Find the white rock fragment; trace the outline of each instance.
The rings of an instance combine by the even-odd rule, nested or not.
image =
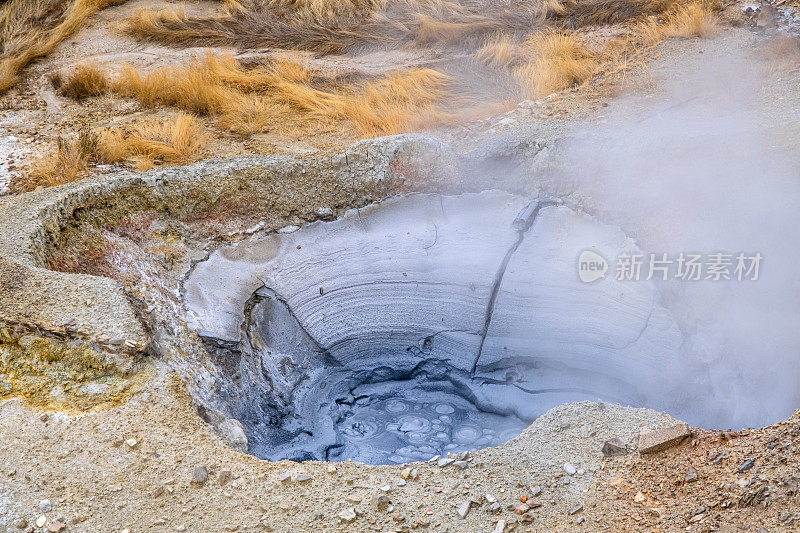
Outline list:
[[[343,510],[338,513],[338,517],[344,522],[348,523],[353,522],[356,518],[356,513],[355,508],[350,508]]]
[[[576,469],[571,463],[568,462],[563,465],[563,469],[567,474],[571,476],[576,474],[577,470]]]

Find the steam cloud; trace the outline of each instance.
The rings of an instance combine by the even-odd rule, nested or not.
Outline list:
[[[655,98],[633,96],[620,99],[610,107],[605,124],[580,131],[558,151],[559,176],[547,178],[574,189],[573,196],[604,222],[615,224],[637,240],[644,253],[668,253],[674,258],[679,252],[712,253],[760,252],[764,257],[759,281],[660,281],[664,304],[673,312],[684,333],[684,360],[675,363],[686,367],[685,387],[686,402],[678,415],[697,425],[719,428],[765,425],[789,416],[800,403],[800,332],[797,326],[800,283],[797,248],[800,241],[800,188],[797,156],[774,146],[780,133],[762,104],[761,81],[768,76],[763,65],[747,60],[748,51],[734,50],[721,57],[702,56],[690,68],[658,83],[664,92]]]

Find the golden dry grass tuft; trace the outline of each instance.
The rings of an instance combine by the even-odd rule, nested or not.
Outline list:
[[[691,3],[687,5],[680,5],[668,11],[661,17],[651,17],[647,20],[634,26],[634,30],[638,37],[645,46],[653,46],[668,38],[678,38],[707,37],[711,35],[718,29],[719,25],[716,13],[718,6],[713,3]]]
[[[525,96],[529,98],[540,98],[582,83],[589,79],[598,67],[598,58],[592,53],[571,34],[552,31],[545,31],[530,36],[523,44],[523,50],[532,59],[516,69],[515,74]]]
[[[134,125],[130,130],[112,129],[100,130],[82,129],[76,138],[58,137],[56,143],[56,149],[34,163],[28,173],[12,182],[11,187],[13,193],[26,192],[41,187],[54,186],[75,181],[87,175],[91,163],[126,163],[139,170],[150,168],[156,163],[175,164],[188,163],[198,158],[207,139],[202,127],[194,116],[181,113],[174,120],[160,121],[148,121]]]
[[[57,74],[51,79],[61,95],[78,100],[88,97],[92,97],[99,96],[107,92],[109,88],[109,81],[105,72],[97,64],[91,63],[79,65],[64,77],[60,74]]]
[[[417,116],[430,109],[445,94],[447,78],[434,70],[422,69],[392,73],[380,79],[333,87],[296,58],[285,56],[275,58],[270,64],[252,69],[244,69],[232,57],[209,54],[202,58],[196,58],[183,67],[163,67],[143,74],[127,65],[112,86],[119,94],[134,98],[147,107],[158,103],[205,115],[218,116],[220,128],[246,135],[267,129],[272,121],[292,117],[302,121],[332,124],[338,121],[349,121],[364,135],[397,133],[417,125]]]
[[[481,62],[486,65],[501,68],[508,68],[517,60],[519,53],[519,45],[512,37],[506,34],[496,34],[487,39],[481,47],[476,52],[475,57]]]
[[[202,127],[196,117],[180,112],[174,120],[164,121],[148,121],[134,125],[132,131],[107,130],[98,134],[98,141],[95,155],[98,161],[106,163],[132,162],[134,167],[139,170],[152,167],[154,162],[170,164],[181,164],[193,161],[198,157],[207,139]]]
[[[60,0],[10,0],[0,7],[0,93],[4,92],[15,84],[22,69],[31,62],[48,54],[62,41],[76,32],[83,24],[85,20],[104,7],[115,3],[120,0],[75,0],[71,3]]]

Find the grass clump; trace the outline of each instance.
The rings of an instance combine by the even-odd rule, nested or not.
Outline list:
[[[30,191],[40,187],[54,186],[72,182],[86,176],[92,164],[97,163],[127,164],[138,170],[144,170],[156,164],[181,164],[190,162],[198,158],[207,139],[202,128],[195,116],[181,113],[173,120],[145,122],[133,125],[129,130],[115,129],[98,130],[82,129],[75,138],[57,137],[55,149],[34,163],[28,172],[11,183],[11,192],[18,193]]]
[[[105,72],[97,65],[93,63],[88,63],[79,65],[64,77],[60,74],[55,74],[52,79],[54,85],[61,95],[77,100],[83,99],[87,97],[95,97],[106,93],[109,88],[109,81]]]
[[[203,58],[196,58],[184,66],[165,67],[142,73],[126,65],[113,85],[116,93],[137,99],[141,104],[149,107],[158,104],[170,105],[191,112],[218,117],[221,128],[245,135],[268,129],[272,121],[292,117],[314,122],[332,124],[338,121],[349,121],[363,135],[399,133],[413,126],[418,116],[433,106],[445,93],[446,77],[430,68],[391,73],[384,77],[347,84],[333,84],[295,58],[283,56],[276,58],[267,65],[246,70],[231,57],[208,54]]]
[[[552,31],[547,31],[531,35],[522,45],[524,52],[532,59],[516,69],[515,74],[525,96],[529,98],[540,98],[580,84],[589,79],[598,68],[598,57],[592,53],[571,34]]]
[[[9,0],[0,7],[0,93],[5,92],[17,82],[20,71],[31,62],[48,54],[60,43],[80,29],[85,20],[102,8],[117,2],[119,0],[75,0],[71,3],[60,0]]]

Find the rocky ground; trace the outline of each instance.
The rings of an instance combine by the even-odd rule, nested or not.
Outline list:
[[[665,414],[601,403],[566,404],[547,412],[512,442],[473,454],[408,465],[378,467],[352,463],[270,463],[230,448],[198,415],[184,383],[164,361],[146,357],[121,402],[104,403],[83,411],[73,407],[55,411],[51,405],[14,398],[0,402],[0,531],[106,531],[136,533],[143,531],[402,531],[412,529],[435,531],[780,531],[795,528],[800,520],[798,457],[800,450],[800,411],[787,420],[759,429],[723,432],[692,428],[691,435],[649,453],[641,453],[640,432],[674,427],[678,422]],[[617,97],[603,96],[591,101],[577,122],[549,104],[529,102],[504,115],[441,134],[463,151],[491,149],[492,141],[505,138],[558,139],[586,126],[604,123],[608,108],[619,104]],[[705,54],[735,53],[746,59],[763,44],[763,36],[748,29],[729,29],[713,41],[670,42],[662,50],[662,57],[628,83],[642,109],[666,79],[678,77],[687,65],[701,65]],[[44,144],[42,131],[58,130],[63,111],[35,84],[3,117],[0,154],[4,154],[0,176],[17,171],[19,162]],[[765,77],[760,105],[773,125],[771,143],[779,153],[793,153],[797,146],[800,75],[796,69]],[[53,57],[77,55],[81,34]],[[218,154],[233,155],[242,150],[237,140]],[[611,438],[617,444],[602,451]],[[43,77],[42,66],[32,72]]]

